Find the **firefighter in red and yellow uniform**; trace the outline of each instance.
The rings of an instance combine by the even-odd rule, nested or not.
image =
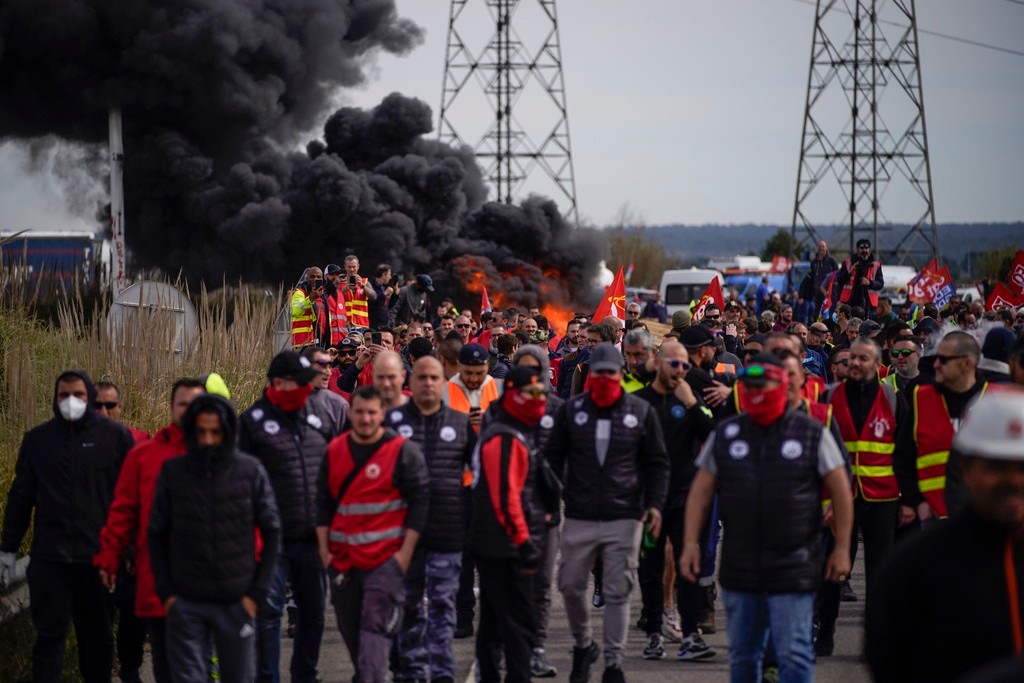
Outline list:
[[[389,655],[393,638],[400,628],[404,590],[402,581],[427,518],[429,491],[426,465],[420,447],[383,427],[384,409],[380,394],[373,386],[362,386],[353,393],[348,418],[352,428],[330,443],[320,471],[317,496],[317,534],[321,559],[329,575],[331,594],[340,632],[356,668],[356,681],[384,681],[388,675]]]
[[[296,348],[317,343],[318,303],[324,292],[323,272],[319,267],[311,266],[305,270],[302,282],[293,290],[290,300],[290,309],[292,340],[292,346]]]
[[[945,494],[947,465],[951,443],[972,399],[985,391],[987,383],[977,380],[975,372],[981,349],[972,334],[962,331],[953,331],[944,336],[936,351],[934,363],[935,383],[918,385],[901,405],[895,451],[895,465],[904,507],[901,511],[901,524],[910,523],[915,517],[923,522],[947,517]]]
[[[377,294],[366,278],[359,277],[359,258],[350,254],[345,260],[346,279],[341,282],[339,291],[344,303],[344,312],[349,329],[365,329],[370,327],[368,300],[376,298]]]

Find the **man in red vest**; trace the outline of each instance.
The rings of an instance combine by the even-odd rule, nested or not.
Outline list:
[[[427,468],[418,445],[383,427],[384,409],[379,391],[372,386],[361,386],[353,393],[348,417],[352,428],[331,442],[319,474],[317,502],[317,534],[321,558],[329,576],[332,600],[341,633],[356,669],[356,680],[378,682],[387,679],[389,655],[393,638],[400,630],[404,596],[403,579],[426,521],[429,499]]]
[[[875,258],[871,250],[871,242],[867,239],[860,239],[857,243],[857,256],[851,259],[846,259],[837,274],[834,287],[840,288],[839,301],[852,307],[861,307],[870,314],[874,312],[878,305],[878,292],[884,287],[884,281],[881,264]]]
[[[377,297],[376,292],[367,279],[360,276],[359,271],[360,264],[358,257],[349,254],[344,261],[346,274],[344,279],[339,284],[339,292],[343,300],[348,329],[366,329],[370,326],[368,301]]]

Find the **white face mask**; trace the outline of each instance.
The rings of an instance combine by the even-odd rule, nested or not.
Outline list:
[[[86,401],[74,396],[69,396],[58,403],[59,410],[64,419],[70,422],[75,422],[82,418],[86,411],[87,405]]]

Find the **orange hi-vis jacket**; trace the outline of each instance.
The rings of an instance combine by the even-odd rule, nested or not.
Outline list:
[[[330,341],[332,345],[337,344],[347,336],[347,326],[346,305],[342,295],[342,290],[338,289],[334,294],[327,298],[328,315],[330,322]]]
[[[895,396],[887,385],[880,384],[874,400],[860,432],[856,431],[845,390],[845,381],[835,387],[830,398],[837,424],[850,457],[853,491],[855,497],[859,495],[865,501],[890,501],[898,499],[900,495],[893,464],[893,455],[895,447]]]
[[[394,486],[394,474],[405,438],[398,436],[385,441],[361,468],[339,501],[328,535],[332,566],[340,572],[353,570],[370,571],[384,564],[400,549],[404,541],[407,505],[399,489]],[[356,465],[351,453],[348,432],[329,443],[326,455],[328,462],[328,487],[335,498],[341,486]]]
[[[922,495],[939,518],[948,517],[944,493],[946,482],[946,467],[949,457],[950,448],[956,431],[944,398],[932,384],[915,386],[912,405],[914,418],[913,432],[917,451],[916,460],[918,487]],[[983,395],[989,385],[985,381],[979,395]]]

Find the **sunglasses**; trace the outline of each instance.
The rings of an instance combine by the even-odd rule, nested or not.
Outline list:
[[[963,354],[951,355],[941,355],[937,354],[934,359],[941,364],[945,364],[953,360],[964,358],[967,356]]]
[[[467,329],[471,327],[471,325],[469,324],[458,324],[460,325],[456,325],[456,327],[462,329],[466,328]]]
[[[692,364],[686,361],[674,360],[670,360],[666,362],[668,362],[669,366],[673,369],[678,369],[682,368],[684,371],[688,371],[692,368]]]
[[[338,351],[338,355],[353,356],[357,355],[358,351],[356,349],[349,348],[345,349],[341,349]]]
[[[909,357],[915,353],[915,350],[911,349],[899,349],[891,351],[891,355],[894,357],[902,357],[904,358]]]
[[[115,401],[106,401],[108,402],[95,401],[93,404],[94,409],[97,410],[105,409],[109,411],[114,409],[120,405],[120,403]]]
[[[322,368],[326,368],[330,366],[330,361],[324,360],[314,360],[313,363],[318,366]]]
[[[721,315],[708,315],[704,317],[707,319],[714,320],[719,320],[721,317]]]

